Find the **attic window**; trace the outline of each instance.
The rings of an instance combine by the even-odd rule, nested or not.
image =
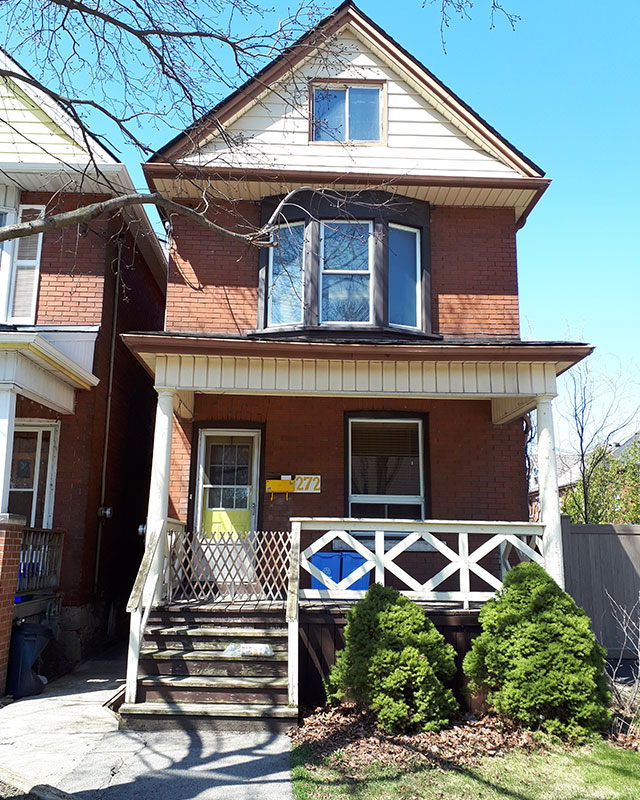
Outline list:
[[[312,140],[320,142],[377,142],[382,140],[381,121],[381,87],[366,85],[343,86],[337,85],[313,87],[313,121]]]

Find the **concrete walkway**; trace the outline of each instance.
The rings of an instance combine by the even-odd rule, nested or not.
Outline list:
[[[48,685],[42,695],[19,700],[0,709],[0,767],[22,776],[30,783],[56,787],[84,800],[188,800],[198,797],[202,800],[292,800],[289,770],[290,741],[286,736],[267,733],[241,734],[191,731],[147,732],[118,731],[116,716],[102,706],[123,682],[124,663],[122,652],[81,665],[75,672]]]

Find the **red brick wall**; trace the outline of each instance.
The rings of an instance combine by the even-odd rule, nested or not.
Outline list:
[[[433,207],[431,213],[432,314],[434,331],[442,334],[512,336],[519,336],[519,318],[514,213],[510,209]],[[167,321],[167,330],[212,331],[237,333],[256,328],[257,321],[258,250],[207,231],[182,216],[174,219],[174,248],[170,264]],[[241,226],[245,220],[257,224],[259,209],[258,204],[240,203],[237,208],[240,221],[232,215],[215,219],[222,224]]]
[[[22,526],[0,523],[0,696],[4,695],[13,617],[14,601],[17,587],[22,536]]]
[[[519,420],[503,426],[492,425],[489,401],[322,398],[265,397],[196,395],[196,420],[238,428],[264,425],[263,444],[264,473],[260,480],[285,474],[321,474],[323,491],[318,495],[275,495],[273,501],[261,491],[261,527],[273,530],[288,529],[290,516],[343,516],[345,512],[344,487],[344,420],[346,411],[398,411],[429,414],[429,453],[432,517],[444,519],[477,519],[528,520],[524,456],[524,434]],[[172,458],[171,513],[185,520],[188,508],[191,422],[182,422],[174,427]]]
[[[53,525],[66,531],[61,582],[64,605],[82,605],[94,597],[94,578],[105,432],[105,426],[117,254],[116,235],[122,228],[118,217],[90,221],[85,234],[79,236],[77,226],[44,236],[37,324],[100,324],[95,353],[93,371],[101,381],[93,390],[77,390],[75,414],[61,415],[18,396],[17,417],[61,419],[61,426]],[[129,591],[139,563],[142,545],[136,529],[145,519],[151,456],[155,394],[150,377],[117,336],[105,501],[115,512],[112,520],[103,522],[99,590],[101,597],[122,599]],[[119,295],[117,334],[132,330],[161,330],[163,326],[164,296],[128,235],[123,247],[122,280]],[[45,203],[49,196],[24,193],[22,203]],[[57,208],[71,208],[79,203],[77,196],[63,196]],[[84,196],[82,203],[97,199]]]
[[[110,221],[108,217],[101,217],[90,222],[83,233],[77,225],[44,235],[40,268],[40,280],[35,324],[59,324],[90,325],[101,324],[105,269],[105,250],[110,236]],[[23,192],[19,201],[23,204],[47,205],[48,212],[57,213],[73,209],[85,204],[105,199],[106,196],[65,194],[53,197],[47,193]]]
[[[177,214],[173,220],[174,245],[169,265],[169,287],[167,299],[167,330],[242,332],[256,327],[257,312],[258,252],[257,248],[208,231]],[[216,218],[217,223],[227,227],[247,230],[247,225],[254,227],[259,223],[259,204],[243,202],[235,205],[233,213],[219,214]]]
[[[519,336],[519,317],[514,213],[511,209],[432,207],[431,215],[432,322],[434,330],[442,334],[467,335],[486,334],[504,336]]]

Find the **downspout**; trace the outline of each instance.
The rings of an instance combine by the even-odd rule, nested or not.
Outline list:
[[[124,234],[118,234],[117,239],[116,279],[114,289],[111,340],[110,345],[109,370],[105,417],[105,422],[100,495],[99,505],[95,564],[94,573],[94,594],[97,594],[100,570],[102,531],[105,519],[110,518],[110,513],[105,513],[106,482],[111,413],[113,383],[119,302],[119,295],[121,279],[122,253],[124,238]]]

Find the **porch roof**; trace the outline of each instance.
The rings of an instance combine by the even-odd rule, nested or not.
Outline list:
[[[74,412],[76,389],[89,389],[98,384],[99,379],[36,332],[0,331],[0,387],[12,390],[54,410],[67,414]]]
[[[516,418],[534,407],[536,396],[556,394],[556,376],[589,354],[593,348],[587,345],[563,342],[524,342],[517,340],[473,340],[445,339],[414,342],[376,343],[361,341],[295,341],[171,332],[154,334],[134,333],[122,335],[126,344],[154,377],[156,389],[174,391],[180,401],[177,406],[183,416],[189,416],[193,406],[193,393],[262,394],[312,396],[353,396],[491,399],[494,422],[501,423]]]

